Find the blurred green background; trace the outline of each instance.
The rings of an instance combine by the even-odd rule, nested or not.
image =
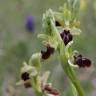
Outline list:
[[[22,62],[24,61],[28,61],[28,60],[32,54],[33,53],[40,51],[42,49],[42,45],[40,41],[37,38],[37,34],[41,32],[42,27],[42,15],[47,9],[51,8],[54,10],[58,10],[58,7],[62,5],[66,1],[62,0],[0,0],[0,96],[34,96],[32,90],[30,89],[25,90],[24,86],[18,86],[20,87],[15,86],[16,82],[20,79],[20,67],[22,66]],[[79,19],[81,23],[81,28],[84,32],[79,36],[75,37],[75,42],[73,48],[76,49],[86,56],[90,58],[93,62],[91,67],[87,69],[80,69],[76,70],[78,78],[80,81],[85,90],[86,94],[86,96],[96,96],[96,73],[95,68],[96,70],[96,63],[95,65],[96,59],[96,9],[96,3],[95,5],[96,0],[81,0],[81,7],[80,12]],[[53,82],[53,85],[60,90],[63,94],[62,96],[71,96],[68,81],[65,75],[62,70],[61,66],[57,63],[59,63],[55,57],[56,53],[52,59],[45,63],[47,63],[48,64],[44,64],[42,70],[49,70],[52,72],[50,81]],[[30,32],[28,32],[25,28],[25,17],[29,15],[35,16],[34,17],[35,22],[36,26],[35,27],[36,29],[34,33]]]

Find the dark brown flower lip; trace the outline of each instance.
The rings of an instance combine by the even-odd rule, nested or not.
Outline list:
[[[21,74],[21,79],[25,81],[29,79],[29,73],[25,72]]]
[[[69,42],[73,40],[73,35],[69,32],[71,31],[67,29],[63,29],[65,30],[61,33],[60,34],[61,37],[65,45],[66,46]]]
[[[54,52],[55,50],[53,47],[49,46],[47,46],[47,50],[46,51],[42,51],[41,49],[42,59],[46,59],[45,60],[49,58]]]
[[[31,88],[32,86],[30,82],[29,73],[25,72],[21,74],[21,78],[24,82],[24,87],[27,88]]]
[[[45,85],[44,90],[43,88],[43,93],[44,91],[47,92],[49,94],[51,94],[55,96],[59,96],[59,92],[55,89],[53,89],[51,85],[51,88],[49,85]]]
[[[80,54],[76,56],[74,56],[74,64],[79,66],[80,68],[89,67],[91,66],[91,60],[89,60],[89,59],[84,57]]]

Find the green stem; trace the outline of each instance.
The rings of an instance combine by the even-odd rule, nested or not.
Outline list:
[[[63,57],[65,57],[66,56],[62,55],[60,57],[61,64],[64,71],[68,77],[69,79],[75,87],[77,91],[78,95],[79,96],[85,96],[84,93],[84,92],[79,82],[76,77],[76,75],[74,71],[71,66],[67,63],[67,59]]]
[[[41,92],[35,91],[36,96],[43,96]]]
[[[38,76],[34,77],[31,77],[31,81],[32,87],[36,95],[37,96],[43,96],[43,94],[41,90],[41,88],[38,82]]]

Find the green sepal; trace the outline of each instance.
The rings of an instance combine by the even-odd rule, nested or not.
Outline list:
[[[29,60],[29,64],[37,68],[38,69],[42,68],[41,67],[41,53],[36,53],[34,54],[33,54]]]

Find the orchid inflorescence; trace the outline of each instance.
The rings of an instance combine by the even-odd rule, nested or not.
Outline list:
[[[39,38],[43,39],[42,40],[43,45],[46,47],[46,50],[41,50],[41,52],[36,53],[31,56],[28,63],[24,62],[24,66],[21,69],[21,78],[20,82],[17,83],[17,85],[24,84],[25,88],[29,88],[32,87],[36,95],[37,96],[61,96],[60,92],[53,87],[52,83],[48,82],[50,71],[47,71],[44,73],[42,75],[40,70],[44,61],[50,58],[56,51],[58,52],[58,56],[60,60],[61,65],[69,80],[73,87],[71,87],[77,91],[72,92],[74,93],[74,96],[85,96],[82,88],[80,85],[78,80],[75,75],[73,68],[83,68],[87,67],[87,68],[91,66],[91,60],[82,56],[78,51],[74,50],[72,50],[72,46],[74,39],[73,39],[75,35],[80,35],[81,31],[79,27],[79,22],[76,17],[78,12],[79,8],[77,8],[79,4],[79,0],[75,0],[73,3],[70,1],[73,5],[71,6],[69,2],[62,7],[61,6],[59,12],[55,12],[51,9],[47,10],[45,14],[43,14],[42,24],[42,28],[43,34],[39,34],[38,37]],[[73,9],[73,10],[70,9],[74,8]],[[75,9],[76,7],[77,9],[77,10]]]

